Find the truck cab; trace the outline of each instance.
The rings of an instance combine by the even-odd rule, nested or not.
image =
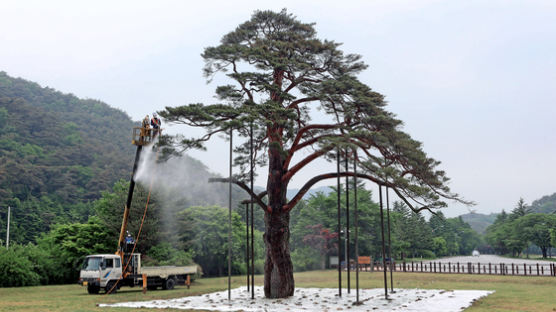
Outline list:
[[[83,286],[87,286],[88,293],[93,294],[98,294],[101,288],[108,292],[109,292],[120,278],[122,274],[122,266],[121,259],[118,255],[110,254],[99,254],[97,255],[91,255],[86,257],[83,262],[80,272],[79,284]]]

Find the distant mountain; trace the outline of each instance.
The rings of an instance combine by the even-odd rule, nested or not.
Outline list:
[[[479,233],[484,234],[486,229],[489,225],[493,224],[495,219],[498,214],[494,213],[488,215],[477,213],[469,213],[460,215],[464,222],[468,223],[471,227],[473,229]]]
[[[332,190],[330,186],[320,186],[322,187],[313,188],[308,191],[303,197],[303,199],[307,199],[311,197],[313,195],[315,195],[320,192],[326,195],[333,191]],[[290,199],[298,193],[300,189],[288,189],[287,192],[287,198]],[[264,187],[260,186],[254,186],[254,190],[258,193],[264,191],[265,189]]]
[[[541,213],[556,213],[556,193],[555,193],[551,195],[544,196],[541,198],[532,202],[531,206],[532,212]]]
[[[330,186],[320,186],[322,187],[313,188],[308,191],[302,198],[306,199],[320,192],[326,195],[333,191],[332,190]],[[287,192],[287,197],[290,199],[298,193],[300,189],[288,189]]]
[[[122,178],[129,177],[134,154],[134,147],[131,143],[131,133],[134,123],[126,113],[97,100],[87,99],[80,99],[71,94],[65,94],[23,79],[10,77],[4,72],[0,72],[0,207],[13,206],[13,237],[16,241],[25,242],[33,239],[37,234],[48,230],[50,225],[54,223],[85,220],[91,212],[87,203],[100,197],[102,191],[109,190],[116,181]],[[5,217],[0,214],[0,234],[5,228]]]
[[[102,191],[111,191],[115,182],[120,179],[129,180],[136,148],[131,143],[132,127],[140,125],[123,112],[97,100],[79,98],[71,94],[66,94],[24,79],[11,77],[4,72],[0,72],[0,237],[4,238],[6,234],[6,206],[12,206],[10,239],[22,243],[33,241],[39,235],[49,230],[52,224],[85,221],[93,213],[91,202],[101,197]],[[159,189],[159,195],[169,205],[176,201],[183,205],[228,205],[228,186],[224,183],[207,183],[208,178],[214,176],[204,164],[190,157],[181,157],[168,162],[154,173],[161,180],[156,182],[170,187]],[[244,191],[233,186],[233,207],[242,213],[238,202],[248,198]],[[256,213],[263,213],[260,208]]]
[[[461,216],[464,221],[470,224],[471,227],[479,233],[484,234],[486,229],[489,225],[493,224],[496,217],[499,213],[493,213],[488,215],[477,213],[468,213]],[[545,196],[532,202],[531,206],[531,212],[536,213],[556,213],[556,193]],[[506,210],[511,211],[512,207]]]
[[[134,123],[126,113],[97,100],[87,99],[80,99],[71,94],[65,94],[23,79],[10,77],[4,72],[0,72],[0,173],[1,200],[12,199],[25,200],[49,195],[54,201],[58,199],[71,203],[98,198],[102,190],[109,189],[117,179],[129,174],[133,155],[133,148],[130,135]]]

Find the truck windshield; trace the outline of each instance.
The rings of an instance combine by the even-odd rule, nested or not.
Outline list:
[[[83,270],[99,270],[100,265],[102,261],[102,258],[100,257],[89,257],[84,260],[82,267]]]

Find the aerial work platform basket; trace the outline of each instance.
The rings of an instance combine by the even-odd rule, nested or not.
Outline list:
[[[139,146],[142,146],[150,144],[153,140],[154,135],[153,134],[154,132],[152,128],[136,127],[133,128],[133,133],[132,144]]]

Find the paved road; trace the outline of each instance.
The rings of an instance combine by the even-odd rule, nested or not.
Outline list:
[[[463,263],[471,262],[476,263],[478,262],[483,263],[502,263],[511,265],[512,264],[536,264],[536,263],[548,265],[555,262],[549,261],[540,260],[532,259],[518,259],[502,257],[494,255],[481,255],[477,257],[471,256],[460,256],[443,258],[435,260],[429,262],[438,262],[447,263],[449,262],[454,263],[458,262]],[[422,261],[425,263],[430,261]]]

